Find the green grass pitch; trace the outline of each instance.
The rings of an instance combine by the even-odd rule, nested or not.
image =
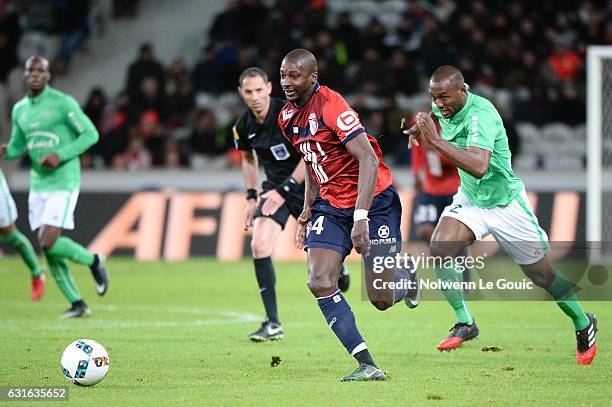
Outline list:
[[[612,395],[612,359],[607,351],[612,343],[612,310],[608,302],[585,302],[584,307],[599,316],[598,355],[590,368],[575,365],[575,339],[571,323],[552,302],[479,302],[471,304],[482,335],[451,353],[439,353],[434,347],[454,321],[446,303],[429,301],[410,311],[402,303],[385,312],[378,311],[361,299],[357,279],[359,264],[352,264],[353,285],[347,296],[357,317],[358,325],[380,367],[390,375],[388,382],[340,383],[339,378],[357,367],[328,328],[306,286],[306,265],[298,263],[277,263],[277,283],[279,311],[286,333],[284,341],[258,344],[247,341],[247,335],[258,327],[263,312],[250,261],[223,263],[204,259],[178,263],[138,263],[131,260],[113,259],[107,263],[112,278],[108,294],[98,299],[88,270],[82,267],[71,267],[81,290],[92,311],[91,318],[63,321],[56,319],[68,307],[49,275],[46,296],[38,303],[29,302],[29,276],[21,262],[14,258],[0,259],[0,386],[48,386],[67,385],[58,364],[64,347],[77,338],[93,338],[109,350],[111,364],[107,379],[89,389],[70,385],[69,403],[60,404],[85,406],[140,405],[180,406],[203,405],[428,405],[432,406],[519,405],[609,405]],[[276,367],[270,367],[271,356],[279,356],[282,362]],[[499,352],[483,352],[484,346],[501,348]]]

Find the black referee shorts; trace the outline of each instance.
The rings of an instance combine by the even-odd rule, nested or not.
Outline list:
[[[291,194],[282,206],[272,215],[266,217],[270,217],[280,225],[283,230],[290,215],[297,219],[303,210],[304,200],[303,194],[302,196]],[[265,199],[261,199],[259,204],[254,215],[254,218],[262,217],[266,216],[262,214],[262,209]]]

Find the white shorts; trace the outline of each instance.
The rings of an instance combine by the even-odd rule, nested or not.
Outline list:
[[[29,210],[29,220],[30,226],[33,231],[44,225],[59,227],[63,229],[74,229],[74,212],[80,191],[75,191],[30,192],[28,200]]]
[[[463,223],[474,233],[476,240],[480,240],[491,233],[507,253],[520,265],[527,265],[535,263],[547,255],[549,250],[547,234],[539,225],[531,205],[524,189],[507,207],[480,208],[471,204],[460,188],[453,198],[453,203],[445,208],[441,217],[452,217]]]
[[[17,217],[17,209],[13,198],[10,193],[8,186],[4,177],[0,175],[0,228],[6,227],[12,224],[16,221]]]

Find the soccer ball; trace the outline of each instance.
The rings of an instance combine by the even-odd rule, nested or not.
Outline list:
[[[109,356],[106,350],[102,345],[95,341],[90,339],[79,339],[67,346],[63,353],[61,360],[61,367],[66,378],[75,384],[85,386],[91,386],[101,381],[106,375],[108,371],[110,362]]]

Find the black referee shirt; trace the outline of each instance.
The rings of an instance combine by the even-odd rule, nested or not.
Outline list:
[[[301,159],[299,154],[288,140],[283,136],[277,123],[277,119],[281,109],[286,102],[280,99],[271,98],[269,110],[263,124],[258,124],[253,114],[249,109],[240,116],[233,128],[234,140],[237,149],[244,150],[255,150],[259,161],[263,167],[268,181],[263,183],[263,189],[268,190],[277,186],[290,176]]]

